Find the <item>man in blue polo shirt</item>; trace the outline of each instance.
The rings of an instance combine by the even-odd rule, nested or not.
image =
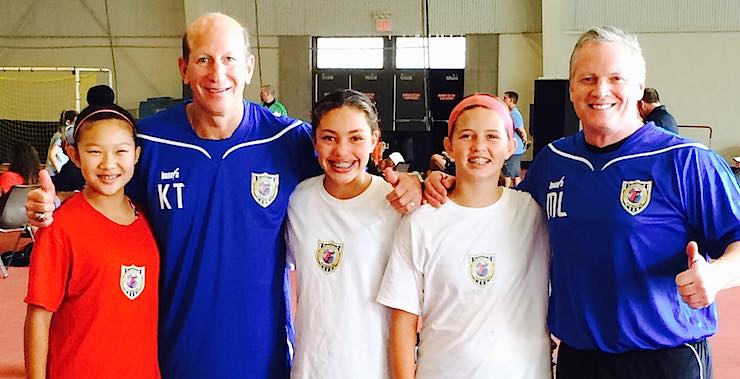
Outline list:
[[[669,133],[649,122],[643,125],[639,118],[636,103],[643,95],[645,64],[637,39],[615,28],[593,28],[581,36],[570,59],[570,96],[583,127],[583,131],[551,144],[539,154],[522,185],[546,211],[553,251],[551,272],[552,290],[549,312],[549,325],[553,333],[562,340],[558,360],[558,378],[706,378],[711,377],[711,358],[706,338],[716,332],[717,322],[714,298],[718,290],[739,285],[740,279],[740,192],[725,161],[705,147]]]
[[[649,122],[644,124],[640,121],[636,103],[642,97],[645,77],[645,63],[637,40],[619,29],[606,27],[591,29],[582,35],[574,48],[570,64],[570,96],[583,127],[581,132],[554,142],[538,154],[521,186],[546,210],[552,251],[551,268],[551,292],[548,321],[551,332],[561,340],[557,370],[558,378],[647,378],[656,379],[711,378],[711,355],[705,339],[717,330],[717,312],[714,300],[718,291],[740,285],[740,190],[724,160],[700,144],[688,141]],[[439,202],[449,180],[439,181],[436,173],[435,183],[426,182],[437,191],[426,195],[432,204]]]
[[[310,126],[301,121],[273,115],[268,109],[242,99],[243,88],[251,81],[254,64],[245,30],[233,19],[218,12],[197,18],[188,28],[183,40],[183,54],[178,62],[183,82],[191,87],[194,99],[141,121],[139,135],[143,153],[127,191],[147,212],[160,248],[161,260],[159,354],[162,377],[170,378],[286,378],[289,372],[284,289],[284,257],[283,223],[289,196],[300,181],[319,172],[311,141]],[[42,189],[30,193],[27,213],[37,226],[49,225],[53,208],[53,185],[42,179]],[[419,205],[418,178],[401,175],[400,182],[387,198],[398,211],[408,211]]]

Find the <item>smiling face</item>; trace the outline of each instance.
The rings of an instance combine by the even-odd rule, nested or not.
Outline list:
[[[201,17],[192,24],[188,30],[187,39],[190,50],[188,58],[182,57],[178,61],[184,84],[190,85],[193,95],[193,102],[198,112],[203,112],[209,116],[232,116],[230,112],[242,112],[241,104],[245,85],[250,83],[253,72],[254,58],[247,50],[242,27],[235,20],[223,15],[215,14]]]
[[[608,42],[592,41],[584,44],[575,55],[570,81],[570,97],[588,139],[590,135],[610,135],[613,143],[628,136],[642,125],[639,119],[637,103],[642,97],[644,86],[644,76],[640,74],[639,61],[633,52],[619,42]]]
[[[378,132],[371,130],[365,112],[350,106],[343,106],[331,110],[322,116],[316,128],[314,145],[317,153],[319,162],[325,173],[324,186],[329,193],[338,198],[343,199],[350,198],[358,195],[364,191],[370,183],[371,177],[365,170],[371,153],[378,141]]]
[[[444,137],[445,148],[455,161],[458,180],[498,180],[504,161],[510,157],[516,147],[516,141],[509,136],[504,122],[494,110],[481,107],[476,107],[462,112],[456,121],[452,137]]]
[[[118,119],[106,119],[85,124],[78,134],[79,138],[76,148],[70,149],[74,163],[79,167],[86,182],[84,192],[87,198],[92,200],[104,197],[112,197],[123,196],[124,187],[132,178],[135,164],[138,160],[141,148],[135,146],[132,127],[128,122]]]

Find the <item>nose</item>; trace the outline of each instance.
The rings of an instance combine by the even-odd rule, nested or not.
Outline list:
[[[594,90],[596,95],[600,97],[602,97],[609,94],[610,92],[610,86],[608,80],[604,79],[601,79],[597,81],[597,82]]]
[[[211,65],[210,66],[210,76],[215,80],[222,78],[225,72],[225,67],[223,63],[218,60],[214,59]]]
[[[109,152],[102,155],[102,159],[100,163],[100,167],[103,169],[111,169],[115,167],[116,165],[115,152]]]
[[[350,150],[350,143],[342,139],[339,139],[336,144],[335,149],[335,151],[338,156],[342,156]]]

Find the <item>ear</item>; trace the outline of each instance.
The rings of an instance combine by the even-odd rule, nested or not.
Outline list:
[[[137,146],[135,150],[135,157],[134,164],[138,163],[140,157],[141,151],[141,146]]]
[[[76,147],[71,144],[67,146],[67,154],[74,164],[79,168],[81,168],[81,166],[79,152]]]
[[[570,79],[569,82],[569,99],[573,104],[573,88],[571,80],[573,79]]]
[[[247,72],[246,79],[246,83],[247,85],[251,84],[255,66],[255,59],[254,55],[250,53],[246,60],[246,68]]]
[[[373,130],[371,136],[371,143],[374,151],[379,141],[380,135],[380,131],[378,130]]]
[[[517,142],[514,136],[512,134],[512,137],[508,140],[508,144],[506,152],[506,159],[508,160],[513,154],[516,150],[517,146]]]
[[[187,77],[187,70],[188,62],[184,57],[180,56],[178,59],[178,65],[182,80],[184,84],[189,84]]]
[[[447,137],[444,137],[443,143],[445,151],[451,156],[453,155],[453,148],[450,137],[445,136]]]

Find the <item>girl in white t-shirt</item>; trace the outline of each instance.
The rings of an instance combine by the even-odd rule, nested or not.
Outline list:
[[[390,252],[393,235],[401,218],[386,200],[386,196],[393,188],[381,178],[365,171],[369,158],[379,139],[377,111],[370,99],[362,93],[351,90],[342,90],[330,94],[317,103],[312,115],[314,145],[324,175],[308,179],[298,185],[290,198],[286,236],[289,267],[295,270],[291,273],[296,338],[291,378],[389,378],[387,346],[389,311],[375,300]]]
[[[390,339],[391,366],[394,378],[503,378],[538,379],[551,377],[549,339],[546,324],[549,248],[545,220],[541,210],[528,194],[499,186],[498,181],[504,161],[510,157],[516,147],[509,110],[499,99],[491,95],[477,94],[464,99],[452,110],[444,143],[446,151],[456,160],[456,185],[447,202],[437,209],[425,205],[402,221],[396,234],[393,248],[377,300],[392,309]],[[417,323],[420,318],[422,326],[419,334],[418,357],[415,353]]]

